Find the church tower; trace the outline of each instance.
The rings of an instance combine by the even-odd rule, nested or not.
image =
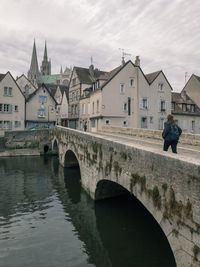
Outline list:
[[[37,54],[36,50],[35,39],[34,41],[32,55],[30,68],[27,75],[29,80],[37,87],[37,83],[39,79],[40,74],[39,71],[37,58]]]
[[[51,75],[51,63],[52,62],[48,61],[47,53],[47,49],[46,40],[45,42],[45,46],[43,59],[42,64],[40,69],[41,71],[41,75]]]

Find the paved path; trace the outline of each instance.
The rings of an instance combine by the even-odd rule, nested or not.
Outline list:
[[[163,151],[163,142],[162,140],[152,139],[142,138],[117,134],[103,133],[95,133],[94,135],[99,137],[102,138],[116,142],[125,144],[129,146],[133,146],[138,148],[156,153],[161,155],[165,155],[169,157],[180,158],[178,159],[193,163],[194,164],[200,165],[200,146],[195,146],[182,144],[178,143],[178,154],[175,154],[171,152],[171,148],[170,147],[168,152]]]

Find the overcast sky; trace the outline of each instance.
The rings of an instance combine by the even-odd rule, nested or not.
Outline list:
[[[193,73],[200,76],[200,0],[194,0],[89,0],[1,0],[0,17],[0,72],[4,73],[9,70],[14,76],[27,73],[30,65],[33,43],[35,37],[39,67],[43,58],[45,39],[47,42],[48,56],[51,60],[52,66],[52,73],[59,73],[61,64],[63,68],[72,66],[89,67],[91,55],[93,58],[94,66],[102,70],[110,70],[121,64],[121,52],[118,48],[122,48],[132,56],[126,56],[125,60],[131,59],[134,63],[135,56],[139,55],[141,60],[141,67],[145,74],[162,69],[175,91],[180,91],[185,83],[185,73],[188,72],[188,77]]]

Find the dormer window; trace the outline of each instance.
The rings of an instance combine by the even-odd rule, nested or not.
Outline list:
[[[174,111],[175,109],[175,102],[172,102],[171,105],[171,110]]]
[[[187,105],[186,104],[182,104],[182,111],[185,112],[187,111]]]
[[[100,83],[98,79],[96,82],[96,88],[97,90],[100,86]]]
[[[195,112],[195,105],[193,104],[191,104],[191,112]]]

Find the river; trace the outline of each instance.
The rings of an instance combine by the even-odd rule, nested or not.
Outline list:
[[[172,252],[165,236],[158,225],[152,217],[135,198],[130,195],[94,202],[81,187],[79,168],[64,169],[60,166],[56,157],[49,158],[45,157],[18,157],[14,158],[0,158],[0,267],[7,267],[172,267],[176,266]]]

